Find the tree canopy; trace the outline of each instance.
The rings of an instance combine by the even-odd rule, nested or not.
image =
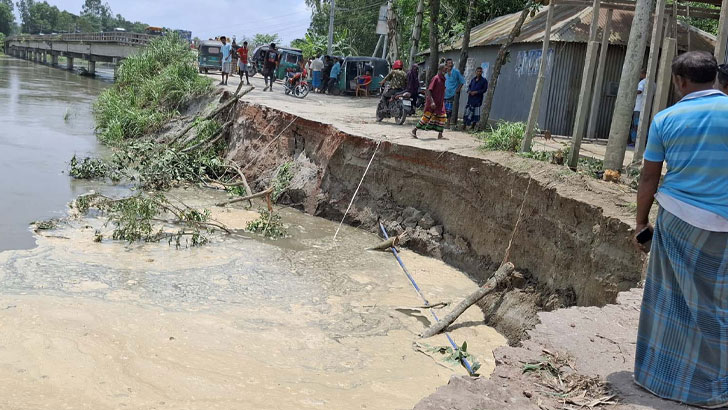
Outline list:
[[[29,34],[75,32],[87,32],[110,31],[116,28],[122,28],[128,31],[143,32],[147,25],[140,22],[130,22],[118,13],[115,17],[108,4],[99,0],[85,0],[79,16],[70,12],[51,5],[47,1],[25,0],[18,0],[16,4],[20,15],[20,32]],[[3,7],[8,4],[12,11],[12,0],[0,0],[0,32],[3,32]]]
[[[381,0],[377,1],[367,0],[336,0],[335,21],[335,43],[347,45],[351,54],[372,55],[379,38],[375,32],[380,6],[386,4]],[[440,13],[438,21],[438,31],[441,44],[448,44],[462,36],[467,15],[468,2],[461,0],[441,0]],[[330,2],[326,0],[306,0],[306,4],[312,9],[312,20],[306,37],[295,41],[298,47],[305,50],[312,49],[318,52],[325,52],[326,48],[321,49],[321,39],[327,40]],[[399,53],[398,58],[405,60],[408,56],[418,0],[394,0],[393,5],[396,18],[396,28]],[[474,21],[476,25],[496,17],[521,10],[526,5],[526,0],[476,0],[474,11]],[[429,8],[425,7],[420,46],[420,51],[429,48]]]

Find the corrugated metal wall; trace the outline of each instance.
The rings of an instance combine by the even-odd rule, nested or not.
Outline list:
[[[552,60],[546,75],[538,124],[541,129],[549,129],[552,134],[570,136],[573,130],[580,89],[586,51],[586,43],[575,43],[555,42],[552,47]],[[502,67],[491,113],[491,120],[523,121],[527,120],[538,71],[538,59],[522,57],[540,55],[541,43],[520,43],[511,47],[509,61]],[[596,138],[608,138],[616,94],[625,54],[625,46],[611,45],[608,50],[603,90],[597,122]],[[469,57],[474,59],[475,66],[479,66],[484,62],[489,63],[491,68],[495,61],[499,49],[495,46],[472,48]],[[454,50],[443,53],[443,58],[453,58],[457,62],[459,51]],[[465,105],[467,96],[464,91],[461,96],[461,108]],[[491,70],[488,77],[489,82]]]

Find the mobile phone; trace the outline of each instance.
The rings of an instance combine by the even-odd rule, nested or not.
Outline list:
[[[637,242],[644,245],[651,241],[653,236],[653,230],[649,227],[645,227],[644,229],[639,232],[636,236],[636,238]]]

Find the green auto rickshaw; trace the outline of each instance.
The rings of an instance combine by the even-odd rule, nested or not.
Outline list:
[[[286,77],[286,71],[291,68],[296,68],[303,57],[301,50],[281,47],[276,48],[279,54],[279,63],[275,73],[275,77],[280,80]],[[265,57],[270,47],[266,45],[257,47],[253,52],[248,65],[248,72],[249,76],[254,76],[257,72],[262,72],[264,65]]]
[[[206,73],[210,70],[220,71],[222,68],[222,50],[221,52],[222,43],[219,41],[205,40],[207,41],[201,41],[199,45],[198,56],[199,73]]]
[[[341,64],[341,71],[339,75],[339,88],[342,93],[354,93],[356,88],[356,81],[358,76],[365,75],[367,71],[371,71],[372,80],[368,88],[370,93],[374,93],[378,92],[382,78],[386,77],[390,70],[389,62],[385,59],[372,57],[360,56],[351,56],[345,58]]]

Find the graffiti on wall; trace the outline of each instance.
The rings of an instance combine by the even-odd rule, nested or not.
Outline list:
[[[538,49],[533,49],[531,50],[525,50],[517,52],[516,60],[516,64],[515,68],[517,76],[537,76],[541,62],[542,54],[542,50]],[[553,49],[548,49],[548,58],[546,68],[547,73],[553,63]]]

